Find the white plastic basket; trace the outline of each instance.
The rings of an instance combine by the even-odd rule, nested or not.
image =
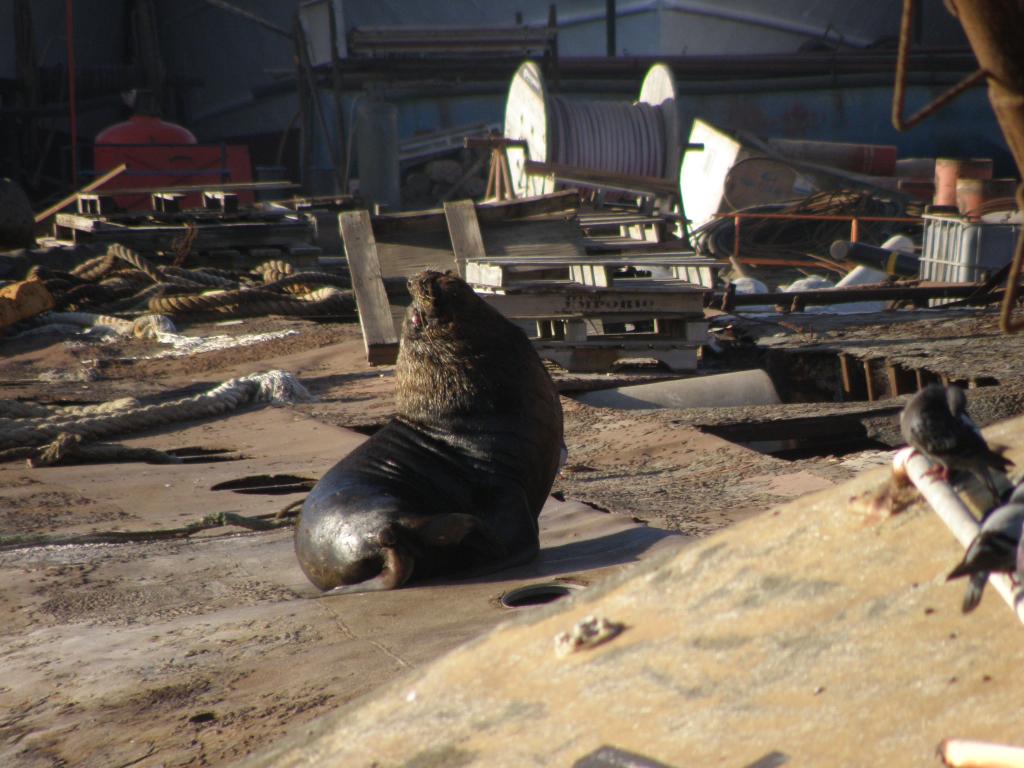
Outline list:
[[[963,283],[983,281],[1010,262],[1022,227],[1019,214],[1003,222],[973,221],[957,216],[934,214],[924,214],[924,237],[919,266],[919,279],[931,282]],[[932,299],[931,306],[948,303],[954,299]]]

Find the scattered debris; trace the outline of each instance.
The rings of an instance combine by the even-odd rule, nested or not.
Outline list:
[[[606,618],[590,615],[574,625],[570,631],[561,633],[554,638],[555,651],[556,657],[563,658],[580,650],[592,648],[610,640],[619,635],[625,628],[624,624],[614,622]]]

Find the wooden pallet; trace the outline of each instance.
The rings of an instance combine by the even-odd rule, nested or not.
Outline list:
[[[204,255],[204,263],[227,268],[248,268],[269,258],[288,258],[295,266],[314,267],[320,251],[313,243],[315,232],[313,222],[304,214],[282,210],[238,209],[237,201],[230,193],[207,191],[203,196],[211,202],[206,209],[178,210],[175,205],[182,193],[154,193],[154,204],[163,199],[168,208],[142,212],[104,213],[100,204],[107,197],[98,195],[83,195],[79,201],[81,210],[76,213],[57,213],[54,223],[54,239],[77,244],[103,245],[117,243],[144,253],[175,251],[188,237],[189,251]]]
[[[682,284],[673,288],[652,284],[629,287],[604,287],[588,286],[569,281],[557,282],[546,281],[532,285],[524,285],[511,292],[478,291],[479,295],[507,316],[519,319],[558,319],[581,316],[608,317],[618,322],[631,322],[635,320],[652,320],[659,317],[672,318],[702,318],[704,291]]]
[[[677,340],[644,342],[631,339],[603,338],[599,340],[589,340],[580,342],[540,340],[533,342],[540,358],[550,360],[570,372],[596,372],[607,371],[622,361],[656,360],[672,370],[679,372],[691,372],[698,369],[700,358],[700,344],[685,344]]]
[[[464,249],[456,248],[465,277],[485,299],[506,316],[517,321],[533,321],[536,330],[535,343],[540,354],[572,371],[604,371],[623,359],[653,358],[676,370],[694,370],[698,364],[700,344],[707,340],[707,325],[703,318],[704,289],[673,279],[630,278],[618,279],[612,275],[633,257],[572,255],[566,256],[539,255],[501,258],[485,254],[472,206],[462,208],[450,218],[453,243],[467,244]],[[674,260],[693,265],[693,254],[661,254],[652,263],[663,267]],[[654,327],[654,334],[623,334],[607,332],[643,323]],[[710,268],[712,260],[697,260],[697,264]]]
[[[570,259],[549,257],[499,258],[488,257],[472,259],[466,262],[462,270],[466,280],[476,286],[488,288],[510,288],[523,283],[541,280],[571,280],[584,285],[626,287],[639,285],[644,281],[653,284],[662,283],[666,289],[698,286],[708,288],[704,281],[710,282],[721,263],[712,259],[700,258],[691,253],[680,252],[676,254],[667,253],[655,256],[602,255],[598,256],[587,255]],[[665,277],[628,277],[621,274],[623,270],[630,267],[642,272],[654,271]]]
[[[602,237],[602,233],[617,232],[619,237],[628,238],[643,242],[662,242],[666,240],[666,234],[672,227],[663,215],[650,215],[629,211],[599,211],[579,215],[580,230],[588,237]]]

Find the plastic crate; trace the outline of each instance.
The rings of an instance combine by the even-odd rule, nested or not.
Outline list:
[[[1019,221],[1006,223],[995,223],[972,221],[957,216],[925,214],[924,219],[924,238],[918,276],[925,281],[959,283],[985,280],[991,273],[1003,267],[1011,261],[1021,228]]]

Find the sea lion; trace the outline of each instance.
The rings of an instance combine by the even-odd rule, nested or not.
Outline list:
[[[465,282],[452,274],[426,271],[408,280],[412,302],[405,316],[396,368],[396,417],[326,473],[306,498],[296,530],[295,551],[304,573],[319,589],[352,592],[397,588],[409,580],[441,575],[485,572],[532,559],[539,549],[538,517],[558,469],[563,448],[563,418],[557,390],[524,332],[483,301]]]

